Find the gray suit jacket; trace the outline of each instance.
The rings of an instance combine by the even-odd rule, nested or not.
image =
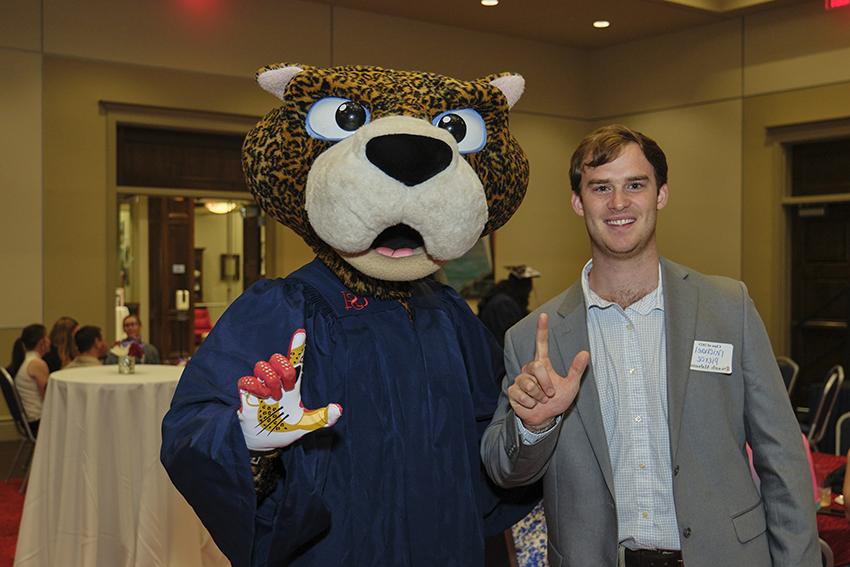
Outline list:
[[[800,432],[762,322],[742,283],[718,276],[707,276],[662,259],[665,305],[669,429],[674,498],[685,566],[690,567],[814,567],[820,564],[811,481]],[[615,567],[617,563],[618,533],[612,469],[592,367],[587,369],[576,401],[554,431],[533,447],[521,444],[506,392],[522,365],[533,359],[537,315],[543,311],[550,315],[550,357],[556,370],[564,376],[576,352],[589,349],[586,322],[586,311],[580,281],[508,330],[505,343],[506,376],[498,408],[482,440],[482,459],[491,478],[504,488],[531,483],[543,477],[545,509],[549,536],[549,562],[552,567]],[[694,340],[734,344],[731,375],[689,370]],[[761,493],[752,479],[745,448],[748,441],[753,450],[755,468],[761,480]]]

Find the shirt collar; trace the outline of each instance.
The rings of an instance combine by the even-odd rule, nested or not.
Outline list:
[[[658,270],[658,285],[655,289],[639,300],[627,308],[627,310],[632,310],[641,315],[646,315],[654,309],[664,311],[664,302],[663,283],[661,266],[659,261]],[[591,258],[585,265],[582,270],[581,281],[582,290],[586,307],[588,311],[593,307],[604,309],[617,304],[607,300],[601,297],[590,288],[588,276],[592,268],[593,263]]]

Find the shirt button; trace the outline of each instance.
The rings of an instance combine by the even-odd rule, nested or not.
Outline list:
[[[641,513],[642,518],[644,519],[648,519],[649,515],[648,512],[645,511]]]
[[[630,323],[629,322],[626,326],[626,329],[630,331],[633,331],[634,329],[634,325]]]
[[[685,538],[689,538],[692,532],[690,527],[686,527],[683,531],[683,535]]]
[[[641,416],[637,415],[634,419],[635,422],[640,423],[642,420]]]
[[[632,375],[635,373],[635,369],[634,368],[630,368],[628,371],[629,374]]]
[[[646,468],[646,465],[644,463],[640,463],[639,466],[640,469],[642,470]]]

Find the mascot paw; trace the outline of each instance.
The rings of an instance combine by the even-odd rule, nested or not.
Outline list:
[[[293,333],[288,356],[275,353],[266,361],[258,361],[254,367],[254,375],[240,378],[238,384],[241,405],[238,415],[247,446],[250,450],[265,451],[290,445],[311,431],[333,425],[342,416],[342,406],[334,403],[322,408],[310,410],[303,407],[300,390],[303,373],[303,360],[307,334],[302,328]]]

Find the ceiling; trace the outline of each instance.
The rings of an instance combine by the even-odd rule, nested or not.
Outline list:
[[[474,30],[558,44],[578,48],[599,48],[715,22],[754,11],[805,1],[822,3],[822,0],[501,0],[497,7],[485,7],[477,0],[324,0],[325,4]],[[592,22],[602,19],[612,22],[608,29],[593,29]]]

